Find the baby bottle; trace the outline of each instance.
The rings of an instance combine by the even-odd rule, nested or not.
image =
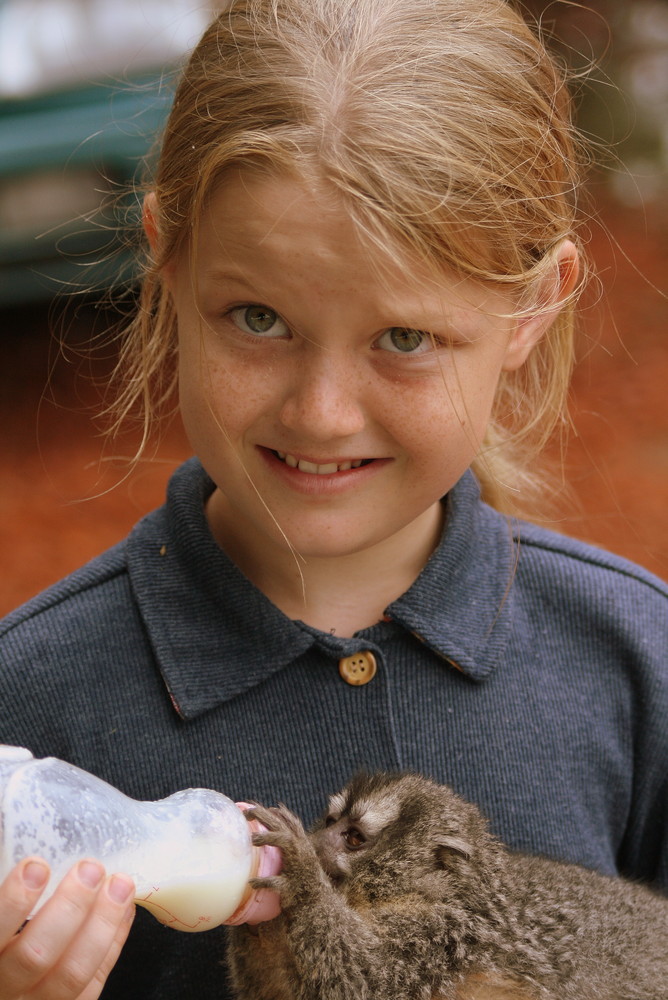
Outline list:
[[[109,784],[79,768],[52,757],[36,759],[28,749],[0,744],[0,882],[17,862],[31,854],[43,856],[51,868],[51,876],[34,912],[47,900],[70,867],[81,858],[96,857],[109,872],[124,872],[133,878],[136,885],[135,902],[149,910],[162,924],[187,932],[204,931],[222,924],[258,923],[275,917],[280,910],[278,894],[267,890],[254,891],[247,885],[249,878],[277,873],[281,868],[280,852],[272,846],[253,847],[250,834],[262,828],[257,821],[247,821],[242,811],[246,806],[210,789],[185,789],[153,803],[131,799]]]

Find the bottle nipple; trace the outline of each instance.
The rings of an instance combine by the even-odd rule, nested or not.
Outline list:
[[[249,887],[249,891],[236,911],[224,922],[228,925],[239,925],[244,923],[255,924],[271,920],[280,913],[280,899],[277,893],[263,889],[254,890]],[[282,865],[282,859],[279,849],[270,845],[265,845],[260,848],[255,848],[255,865],[249,877],[266,877],[280,873]],[[257,819],[247,820],[251,833],[260,832],[266,829]],[[236,802],[237,807],[243,811],[252,807],[250,803],[242,802]]]

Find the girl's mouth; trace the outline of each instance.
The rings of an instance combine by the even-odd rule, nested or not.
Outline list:
[[[338,464],[333,462],[324,464],[316,464],[305,460],[299,459],[290,454],[277,451],[273,451],[273,454],[281,461],[290,467],[298,470],[302,472],[314,475],[330,475],[340,472],[349,471],[371,463],[373,459],[365,459],[346,461]]]

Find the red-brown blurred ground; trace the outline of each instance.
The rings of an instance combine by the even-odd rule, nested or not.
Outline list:
[[[668,577],[668,280],[668,221],[665,211],[628,209],[608,204],[602,217],[611,237],[600,226],[593,227],[591,249],[604,291],[600,301],[584,309],[581,360],[573,384],[573,409],[578,436],[571,438],[565,455],[567,480],[572,484],[575,501],[557,527],[633,559],[663,577]],[[0,611],[4,613],[122,537],[142,514],[161,502],[169,473],[190,451],[177,422],[166,431],[154,461],[143,463],[128,479],[111,489],[123,473],[120,466],[102,462],[103,444],[87,408],[96,399],[92,384],[77,371],[81,363],[58,361],[46,389],[52,350],[45,309],[9,314],[2,318],[1,414],[3,430],[1,445],[0,542],[2,556]],[[81,313],[78,337],[87,337],[94,319],[90,313]]]

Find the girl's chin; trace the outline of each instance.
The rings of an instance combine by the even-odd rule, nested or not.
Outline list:
[[[368,505],[362,510],[358,502],[343,510],[340,504],[328,503],[325,494],[314,495],[297,490],[288,498],[267,497],[267,506],[257,506],[257,496],[249,496],[245,506],[235,498],[216,489],[207,502],[205,513],[215,540],[242,569],[247,560],[266,559],[272,550],[279,559],[282,553],[293,559],[293,552],[306,559],[334,559],[351,557],[373,547],[384,538],[380,524],[378,503]],[[393,526],[388,526],[387,536],[393,535]]]

